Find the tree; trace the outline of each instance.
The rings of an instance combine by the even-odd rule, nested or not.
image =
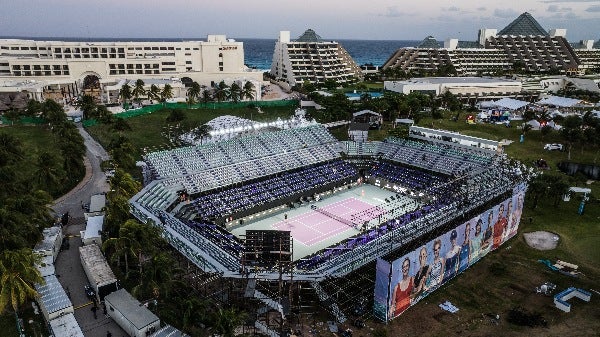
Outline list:
[[[94,99],[91,95],[81,95],[78,99],[75,105],[82,111],[84,119],[93,119],[97,118],[98,107]]]
[[[204,89],[202,92],[202,101],[203,103],[207,103],[213,100],[213,98],[210,91],[208,89]]]
[[[145,95],[146,94],[146,90],[144,88],[145,84],[143,80],[139,79],[137,79],[135,83],[134,90],[133,88],[132,94],[134,98],[134,99],[138,104],[139,105],[141,101],[141,97]]]
[[[217,85],[215,89],[215,96],[218,102],[226,101],[229,97],[229,87],[224,81],[220,81]]]
[[[158,86],[157,86],[154,84],[152,84],[150,88],[146,93],[149,100],[152,102],[152,100],[159,99],[160,97],[161,91]]]
[[[245,321],[247,317],[247,314],[238,310],[234,308],[227,309],[219,308],[216,314],[215,324],[214,328],[216,332],[225,337],[233,337],[234,335],[235,329]]]
[[[571,151],[573,144],[579,142],[582,138],[582,133],[581,128],[582,124],[582,120],[579,116],[575,116],[571,115],[573,116],[568,116],[564,119],[562,127],[560,131],[562,136],[567,143],[568,144],[567,148],[568,152],[568,160],[571,160]]]
[[[127,137],[120,135],[117,137],[112,139],[107,148],[107,149],[116,165],[122,168],[127,169],[133,169],[135,166],[135,156],[134,158],[135,149]]]
[[[3,114],[11,123],[11,125],[13,125],[20,120],[21,116],[21,112],[18,109],[12,108],[11,108],[3,113]]]
[[[173,123],[180,122],[186,119],[186,116],[185,112],[181,109],[171,109],[169,116],[167,116],[166,121],[169,123]]]
[[[242,89],[237,82],[233,82],[230,87],[229,94],[230,99],[235,103],[238,103],[242,97],[241,98],[242,93]]]
[[[61,181],[64,177],[64,173],[58,161],[56,156],[47,152],[41,152],[38,156],[35,164],[36,168],[35,172],[36,182],[39,188],[47,190],[51,193],[59,190]]]
[[[124,84],[123,84],[120,90],[119,95],[123,102],[123,107],[126,108],[127,106],[127,102],[132,98],[132,94],[131,87],[126,83]]]
[[[106,106],[100,105],[99,105],[96,110],[96,115],[99,121],[104,124],[110,124],[114,122],[114,118],[112,112],[110,112]]]
[[[245,98],[249,100],[254,100],[255,96],[255,88],[254,84],[250,81],[246,81],[243,87],[242,93],[241,94],[241,98],[243,99]]]
[[[195,81],[194,81],[188,89],[187,91],[188,97],[190,100],[190,102],[194,102],[200,97],[201,91],[201,87],[199,83]]]
[[[172,87],[169,83],[165,84],[162,91],[161,90],[160,99],[164,106],[165,105],[167,100],[173,98],[173,92]]]
[[[25,116],[32,117],[37,116],[42,110],[42,104],[34,99],[30,99],[27,103],[27,105],[23,113]]]
[[[37,296],[37,292],[34,288],[34,284],[43,284],[44,280],[34,264],[42,262],[39,256],[34,254],[32,250],[27,248],[17,250],[9,250],[3,251],[0,255],[0,313],[5,312],[9,305],[12,307],[13,311],[17,312],[20,306],[24,304],[28,299],[32,299]]]
[[[123,118],[120,118],[118,117],[114,119],[114,122],[112,126],[114,130],[120,132],[127,131],[131,131],[132,129],[128,122]]]

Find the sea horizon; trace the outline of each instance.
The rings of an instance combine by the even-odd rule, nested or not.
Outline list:
[[[338,42],[345,48],[358,65],[371,64],[377,66],[382,66],[389,57],[399,48],[416,46],[422,40],[400,40],[340,39],[322,38],[326,41],[330,40]],[[239,38],[231,37],[233,40],[244,43],[244,63],[251,68],[266,71],[270,70],[274,45],[277,40],[276,38]],[[0,36],[0,39],[21,39],[39,41],[93,42],[170,42],[193,41],[204,41],[207,37],[199,38],[192,38],[188,37],[180,38],[153,37],[151,38],[121,37],[42,37],[20,36]]]

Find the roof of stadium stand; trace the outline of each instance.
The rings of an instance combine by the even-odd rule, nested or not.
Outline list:
[[[366,109],[358,112],[353,113],[353,117],[355,117],[367,114],[372,115],[380,116],[381,118],[381,114],[378,113],[371,110]]]
[[[529,12],[523,13],[503,29],[498,33],[498,36],[534,36],[538,35],[547,36],[548,34],[545,30]]]
[[[258,133],[222,142],[146,154],[145,188],[130,200],[132,214],[142,221],[150,220],[163,228],[165,238],[188,259],[206,272],[219,272],[223,277],[244,278],[248,271],[263,279],[277,279],[281,277],[276,268],[258,268],[243,264],[244,240],[231,233],[243,231],[250,225],[236,221],[244,217],[268,213],[275,207],[286,207],[277,203],[278,199],[268,199],[264,207],[257,200],[248,215],[238,215],[248,209],[233,210],[235,219],[226,219],[224,224],[217,224],[216,220],[198,217],[201,210],[196,208],[194,201],[179,202],[178,190],[185,189],[191,198],[207,197],[221,200],[218,193],[231,193],[236,188],[253,186],[257,183],[270,188],[276,186],[270,180],[305,172],[312,175],[311,170],[320,165],[355,165],[343,158],[355,156],[361,160],[384,160],[396,165],[411,167],[422,174],[448,178],[467,174],[451,180],[452,192],[445,182],[431,190],[417,190],[417,195],[432,194],[422,206],[430,208],[417,218],[409,217],[404,227],[396,217],[405,215],[391,212],[402,207],[394,202],[384,202],[374,206],[386,210],[383,223],[375,219],[363,233],[354,227],[349,233],[350,237],[309,247],[316,252],[305,252],[292,260],[295,280],[318,280],[345,275],[383,255],[403,248],[406,243],[398,241],[390,245],[390,238],[401,233],[408,238],[416,238],[446,224],[464,213],[474,210],[503,193],[510,193],[520,180],[507,173],[503,162],[495,161],[492,153],[471,147],[463,147],[453,144],[424,143],[418,140],[390,138],[383,142],[368,142],[359,147],[357,142],[339,142],[321,124],[306,127]],[[331,182],[337,187],[356,182],[343,177]],[[294,188],[290,195],[296,199],[304,190]],[[420,162],[421,155],[426,153],[427,160]],[[343,172],[333,169],[333,173],[339,176]],[[469,202],[459,202],[463,198],[469,198]],[[448,204],[440,200],[454,200]],[[452,197],[448,199],[445,193],[451,193]],[[395,188],[389,193],[399,193]],[[379,188],[374,185],[362,187]]]
[[[538,101],[537,104],[544,105],[551,105],[559,107],[572,107],[577,105],[583,101],[581,99],[577,99],[557,96],[548,96]]]

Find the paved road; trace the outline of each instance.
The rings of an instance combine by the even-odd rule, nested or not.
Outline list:
[[[83,180],[71,191],[56,200],[52,208],[57,213],[69,212],[71,218],[68,225],[62,229],[65,235],[69,237],[70,249],[62,251],[59,255],[55,263],[56,274],[65,290],[69,292],[75,311],[75,316],[86,337],[106,337],[109,330],[114,337],[126,336],[125,332],[110,318],[104,315],[101,307],[97,310],[95,319],[90,301],[85,297],[84,286],[89,283],[81,264],[78,247],[81,246],[80,231],[85,230],[85,221],[82,207],[82,203],[89,203],[92,195],[108,191],[109,186],[106,181],[106,177],[100,168],[101,161],[109,159],[108,153],[79,125],[79,132],[84,138],[87,149],[85,162],[86,174]]]

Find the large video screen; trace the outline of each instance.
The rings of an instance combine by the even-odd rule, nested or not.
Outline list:
[[[497,248],[517,233],[522,211],[525,189],[521,188],[516,188],[512,197],[430,241],[392,262],[379,259],[377,263],[376,280],[374,295],[374,315],[384,321],[390,320],[398,316],[411,306],[463,271],[491,251]]]

